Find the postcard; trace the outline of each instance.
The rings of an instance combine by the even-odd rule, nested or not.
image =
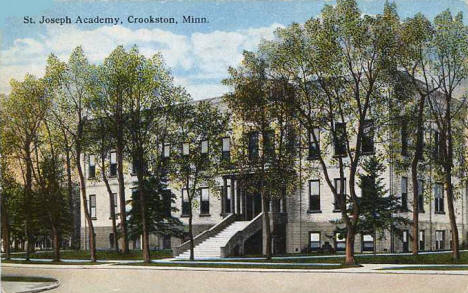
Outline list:
[[[385,1],[381,0],[293,0],[287,1],[199,0],[159,1],[141,0],[17,0],[1,9],[0,90],[1,293],[5,292],[287,292],[468,292],[468,99],[468,0]]]

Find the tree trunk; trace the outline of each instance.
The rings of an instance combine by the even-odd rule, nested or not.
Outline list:
[[[446,171],[446,181],[447,200],[449,215],[450,224],[452,233],[451,232],[452,244],[452,258],[455,260],[460,260],[459,245],[458,228],[456,223],[456,219],[454,209],[453,200],[454,202],[453,191],[453,187],[451,181],[451,167],[449,167],[450,171]]]
[[[77,146],[77,156],[76,158],[81,190],[81,195],[83,203],[83,208],[86,220],[88,224],[90,256],[91,262],[96,262],[97,259],[96,254],[95,236],[93,223],[90,215],[88,207],[86,189],[86,185],[84,176],[81,164],[81,151],[79,150],[80,146]]]
[[[413,211],[412,216],[413,216],[412,231],[412,254],[417,256],[418,252],[418,240],[419,212],[419,208],[418,185],[418,180],[417,175],[418,177],[417,164],[418,166],[417,160],[413,159],[412,168],[412,174],[413,200],[412,207]]]
[[[377,233],[375,227],[374,228],[373,243],[373,254],[376,255],[377,249],[376,245],[377,243]]]
[[[66,153],[66,166],[67,182],[68,202],[72,218],[72,226],[71,241],[71,245],[72,249],[77,250],[79,250],[80,247],[79,242],[80,241],[79,232],[76,228],[77,225],[75,217],[75,207],[73,195],[73,186],[71,170],[71,161],[70,152],[68,148],[68,143],[66,142],[67,146]]]
[[[142,226],[142,247],[143,261],[146,263],[150,263],[151,261],[149,246],[149,237],[147,221],[146,214],[146,204],[144,192],[143,187],[143,174],[142,165],[144,164],[139,164],[137,170],[137,175],[139,186],[138,184],[138,189],[140,205]]]
[[[25,227],[26,245],[25,250],[26,248],[26,253],[25,257],[27,261],[30,259],[30,253],[32,249],[31,225],[31,219],[32,185],[32,167],[33,169],[31,154],[30,145],[28,141],[25,146],[25,157],[26,165],[25,186],[24,209],[26,214],[25,217]]]
[[[453,204],[454,200],[452,178],[453,154],[453,140],[452,135],[451,112],[451,99],[447,99],[447,107],[445,117],[445,122],[447,126],[447,130],[446,134],[444,138],[443,149],[446,148],[444,161],[445,171],[445,176],[447,196],[447,203],[448,207],[451,230],[452,242],[452,257],[455,261],[460,259],[459,247],[458,228],[456,222],[456,218]]]
[[[193,231],[193,227],[192,220],[193,222],[192,204],[192,198],[189,198],[189,204],[190,208],[189,213],[189,231],[190,249],[190,260],[194,260],[194,242]],[[187,187],[187,195],[189,191],[189,190]]]
[[[412,206],[413,210],[412,237],[412,254],[417,256],[418,252],[418,241],[419,219],[419,207],[418,184],[418,166],[419,162],[422,158],[424,144],[423,137],[423,119],[424,111],[425,97],[420,96],[418,105],[417,128],[415,152],[411,165],[411,170],[413,193],[413,202]]]
[[[3,246],[5,258],[6,260],[10,259],[10,230],[8,218],[8,210],[7,212],[4,195],[3,193],[1,196],[1,216],[2,236]]]
[[[346,245],[345,260],[345,264],[348,265],[352,265],[356,264],[355,258],[354,255],[354,250],[355,234],[354,229],[351,225],[347,225]]]
[[[106,187],[109,197],[110,208],[110,212],[112,224],[112,229],[114,237],[113,238],[113,244],[114,248],[117,253],[119,252],[119,246],[118,244],[117,229],[115,211],[115,206],[114,197],[109,183],[106,175],[105,162],[105,154],[101,154],[101,167],[102,177]]]
[[[126,212],[125,208],[126,204],[125,199],[125,189],[123,169],[123,144],[122,139],[118,137],[117,140],[116,156],[117,158],[117,173],[119,189],[120,213],[121,236],[122,240],[122,254],[128,254],[129,250],[128,243],[128,233],[126,221]]]
[[[53,241],[54,256],[53,261],[55,262],[59,262],[60,260],[60,239],[58,231],[55,225],[52,225]]]
[[[263,225],[265,236],[265,255],[268,260],[270,260],[272,256],[272,244],[271,246],[272,239],[271,232],[270,219],[270,215],[268,211],[268,207],[269,203],[268,199],[266,199],[264,195],[262,195],[262,199],[263,219]]]

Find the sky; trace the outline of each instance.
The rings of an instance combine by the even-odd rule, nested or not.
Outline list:
[[[275,31],[278,27],[287,26],[294,22],[303,23],[309,18],[318,16],[325,4],[334,5],[335,1],[323,0],[299,1],[290,0],[286,1],[157,1],[79,0],[75,1],[65,0],[17,0],[9,2],[9,6],[4,5],[0,11],[0,93],[8,94],[10,88],[9,83],[10,79],[22,80],[27,72],[40,78],[44,73],[47,56],[52,53],[65,61],[76,46],[81,45],[91,63],[100,64],[116,46],[122,45],[128,48],[137,45],[144,56],[151,56],[157,51],[161,52],[174,77],[175,83],[185,87],[194,99],[217,97],[230,90],[221,84],[222,79],[227,78],[227,67],[240,64],[243,50],[255,50],[262,39],[272,39]],[[449,9],[454,13],[461,11],[465,16],[465,23],[468,23],[468,0],[396,0],[397,10],[402,19],[409,17],[421,12],[431,19],[445,9]],[[78,16],[83,18],[106,17],[117,17],[123,21],[116,24],[38,24],[44,15],[47,19],[69,16],[73,23]],[[178,23],[174,24],[145,23],[141,24],[127,23],[128,16],[141,17],[174,17]],[[359,0],[358,5],[363,13],[374,15],[382,12],[385,0]],[[208,23],[182,23],[182,16],[206,17]],[[24,23],[24,17],[32,17],[36,23]]]

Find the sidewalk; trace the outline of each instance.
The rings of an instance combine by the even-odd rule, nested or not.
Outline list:
[[[288,273],[345,273],[368,274],[411,274],[434,275],[457,275],[468,276],[468,270],[398,270],[398,268],[419,267],[437,267],[437,266],[458,268],[456,267],[468,267],[468,265],[462,264],[443,265],[419,264],[414,265],[410,264],[364,264],[360,267],[356,267],[336,269],[327,269],[325,267],[333,264],[315,263],[295,263],[295,265],[322,266],[325,268],[303,269],[291,269],[257,268],[253,264],[251,268],[228,268],[194,267],[172,266],[163,266],[164,263],[170,264],[175,262],[168,259],[163,262],[162,260],[152,261],[155,263],[161,263],[161,266],[146,266],[127,264],[129,261],[122,261],[119,263],[115,261],[96,265],[80,265],[78,262],[76,265],[34,264],[27,264],[1,263],[5,267],[32,268],[32,267],[49,269],[53,268],[68,269],[91,269],[95,270],[108,269],[118,270],[122,269],[143,270],[166,270],[189,271],[210,271],[245,272],[265,272]],[[262,263],[266,265],[276,265],[279,263]],[[244,264],[248,265],[252,263],[247,262]],[[239,265],[239,262],[234,263]],[[195,261],[192,263],[199,263]]]

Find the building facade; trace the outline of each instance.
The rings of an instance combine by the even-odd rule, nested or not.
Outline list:
[[[297,153],[299,160],[318,170],[317,174],[302,179],[293,193],[287,195],[284,200],[271,201],[269,211],[273,216],[273,252],[278,253],[297,253],[331,247],[337,251],[344,250],[345,244],[343,235],[337,234],[335,221],[341,219],[341,214],[335,207],[333,194],[328,185],[320,174],[320,166],[306,153],[314,150],[314,141]],[[214,231],[225,224],[230,215],[235,215],[237,221],[254,222],[262,212],[262,202],[259,196],[246,191],[236,174],[223,174],[216,179],[223,191],[221,196],[214,194],[207,188],[201,188],[199,203],[193,210],[193,231],[196,236],[206,231]],[[451,231],[447,207],[447,200],[443,186],[433,178],[430,164],[421,175],[418,186],[420,202],[419,223],[419,250],[438,250],[451,249]],[[96,177],[96,157],[92,154],[85,154],[82,160],[86,179],[88,206],[82,206],[82,210],[88,209],[92,218],[96,236],[97,249],[112,249],[113,241],[109,197],[105,184]],[[377,252],[404,252],[411,251],[412,230],[409,224],[407,227],[399,227],[398,231],[385,231],[385,236],[374,240],[374,235],[356,235],[355,244],[355,252],[373,251],[375,242]],[[398,168],[396,162],[388,159],[384,176],[384,182],[388,192],[400,197],[402,208],[397,215],[412,219],[411,209],[413,198],[410,170]],[[468,209],[465,205],[468,199],[467,186],[458,184],[456,191],[455,211],[461,245],[465,245],[468,235],[465,226],[468,220]],[[242,248],[231,249],[227,255],[261,252],[262,242],[262,232],[252,230],[242,241]],[[184,239],[164,236],[152,235],[150,239],[150,249],[171,248],[178,252],[182,252]],[[177,215],[184,224],[188,225],[188,207],[183,190],[177,190],[170,186],[176,197],[175,206],[178,210]],[[109,183],[116,199],[118,191],[116,168],[116,154],[111,152],[109,156]],[[136,177],[132,175],[132,164],[125,164],[125,189],[126,199],[130,198]],[[81,247],[87,250],[87,224],[83,213],[81,219]],[[337,166],[330,165],[328,171],[330,177],[338,188],[340,180],[339,171]],[[228,137],[222,140],[223,153],[230,153],[230,142]],[[130,243],[130,248],[140,249],[139,239]],[[426,139],[431,140],[436,131],[427,131]],[[116,213],[119,211],[119,200],[114,200]],[[220,99],[212,99],[213,103],[223,106]],[[383,147],[384,141],[374,145],[376,149]],[[406,139],[402,130],[400,139]],[[399,147],[406,144],[403,140]],[[230,238],[238,237],[233,234]]]

